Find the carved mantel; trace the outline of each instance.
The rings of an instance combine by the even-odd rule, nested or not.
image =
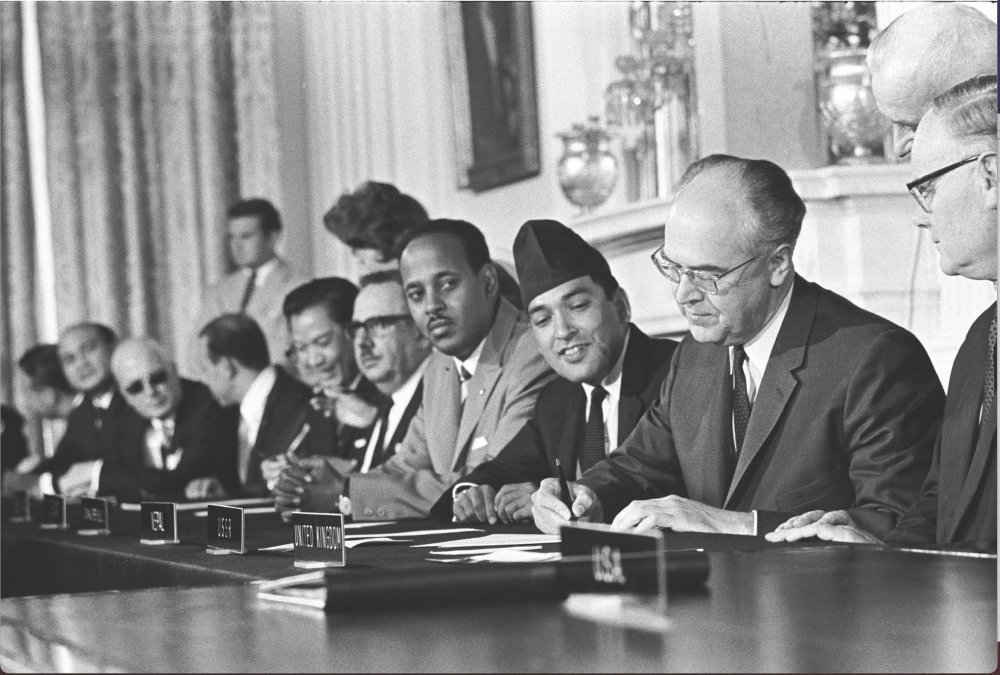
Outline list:
[[[915,332],[927,349],[945,385],[954,355],[972,321],[996,298],[992,284],[947,277],[939,271],[936,251],[926,233],[910,224],[915,204],[904,187],[910,176],[908,163],[827,167],[789,172],[796,189],[806,203],[807,213],[795,254],[795,267],[802,275]],[[673,300],[670,286],[656,271],[648,256],[662,241],[662,229],[670,204],[667,199],[632,204],[614,211],[589,214],[574,221],[573,228],[607,255],[613,271],[631,298],[634,321],[652,335],[680,335],[687,330]]]

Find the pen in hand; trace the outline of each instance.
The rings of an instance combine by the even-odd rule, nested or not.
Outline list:
[[[574,521],[578,518],[572,514],[572,505],[573,501],[570,489],[561,465],[559,458],[555,459],[560,487],[560,498],[570,511],[570,521]]]

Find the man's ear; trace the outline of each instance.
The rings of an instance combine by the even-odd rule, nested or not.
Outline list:
[[[623,324],[628,324],[631,319],[631,311],[630,302],[626,292],[620,285],[615,291],[612,300],[616,314]]]
[[[496,268],[492,262],[486,262],[477,274],[483,282],[487,296],[491,298],[496,296],[499,291],[499,278]]]
[[[991,210],[997,210],[998,202],[997,170],[997,152],[990,152],[984,154],[976,164],[977,170],[977,182],[986,196],[986,200],[987,208]]]
[[[767,261],[770,269],[770,284],[776,288],[782,285],[789,275],[793,273],[792,257],[793,249],[792,245],[786,243],[780,245],[776,250],[769,254]]]

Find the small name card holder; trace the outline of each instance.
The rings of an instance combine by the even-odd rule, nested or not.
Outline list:
[[[177,535],[177,503],[163,502],[143,502],[140,509],[141,525],[140,543],[151,545],[176,544],[180,542]]]
[[[59,495],[43,495],[43,506],[40,527],[44,529],[67,529],[66,497]]]
[[[29,522],[31,519],[31,504],[29,494],[23,490],[19,490],[13,493],[12,515],[8,522],[16,523]]]
[[[107,500],[103,498],[85,498],[81,499],[82,505],[82,523],[84,527],[77,530],[77,534],[86,536],[103,535],[110,535],[109,520],[109,509]]]
[[[333,567],[344,567],[346,563],[344,516],[340,514],[300,512],[292,512],[291,521],[293,526],[294,540],[293,554],[295,567],[310,569]]]
[[[588,608],[582,612],[588,614],[592,611],[608,620],[651,630],[666,629],[667,587],[664,535],[659,529],[644,533],[624,533],[611,531],[609,526],[584,522],[575,522],[561,528],[561,550],[563,566],[563,581],[570,593],[603,594],[604,598],[592,596]]]
[[[247,552],[245,536],[245,515],[244,508],[212,504],[207,506],[206,530],[207,544],[206,553],[214,555],[229,554],[243,554]]]

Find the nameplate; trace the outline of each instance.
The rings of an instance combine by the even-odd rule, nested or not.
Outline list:
[[[66,499],[63,495],[43,495],[43,506],[40,527],[47,529],[65,529],[67,525]]]
[[[294,539],[293,553],[296,567],[310,569],[326,567],[342,567],[346,565],[346,558],[344,540],[344,516],[340,514],[300,512],[292,512],[291,517]]]
[[[207,507],[206,529],[207,545],[206,552],[210,554],[222,554],[233,553],[242,554],[246,553],[245,530],[245,513],[243,508],[213,504]]]
[[[108,501],[103,498],[82,498],[81,502],[82,506],[82,528],[78,530],[78,534],[83,535],[105,535],[110,534],[109,521],[109,510]]]
[[[177,504],[167,502],[143,502],[140,509],[141,525],[141,531],[140,543],[154,545],[180,543],[177,534]]]
[[[561,528],[561,553],[564,561],[572,564],[572,591],[584,593],[623,593],[659,596],[665,598],[666,588],[665,548],[663,534],[659,529],[646,533],[632,533],[612,532],[608,526],[584,522],[576,522]]]
[[[26,490],[19,490],[13,493],[12,514],[9,520],[13,523],[29,522],[31,519],[30,497]]]

